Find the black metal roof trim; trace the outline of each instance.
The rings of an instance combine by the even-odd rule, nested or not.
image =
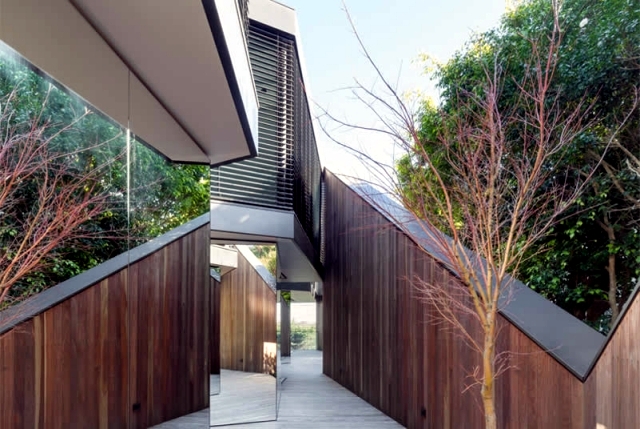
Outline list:
[[[590,375],[593,370],[615,334],[618,328],[624,319],[629,309],[633,306],[635,301],[639,299],[640,291],[640,282],[638,282],[635,287],[631,294],[624,305],[619,315],[612,328],[607,336],[605,341],[602,345],[595,358],[591,363],[585,375],[585,379]],[[636,305],[640,305],[640,304],[635,304]]]
[[[17,325],[32,318],[92,286],[110,276],[126,268],[130,265],[158,251],[177,240],[208,224],[210,219],[210,214],[206,213],[148,242],[121,254],[101,264],[44,291],[18,304],[0,312],[0,335],[10,330]]]
[[[295,282],[289,283],[277,282],[277,290],[284,291],[292,291],[311,292],[311,283],[305,282]]]
[[[503,316],[578,378],[584,381],[588,375],[593,362],[597,359],[606,341],[606,337],[540,295],[515,278],[509,277],[509,296],[500,312]],[[369,184],[355,181],[352,183],[326,170],[382,215],[444,266],[448,270],[457,276],[447,259],[435,246],[425,231],[425,224],[389,196]]]
[[[226,42],[220,19],[213,0],[202,0],[203,7],[205,11],[216,47],[218,51],[229,86],[234,103],[239,116],[244,135],[249,147],[249,153],[246,157],[233,160],[227,160],[224,164],[257,156],[258,151],[257,144],[257,136],[253,136],[241,94],[238,81],[235,75],[228,46]]]
[[[275,278],[267,269],[261,262],[253,253],[250,249],[250,246],[242,245],[237,245],[236,247],[238,251],[247,261],[255,270],[267,285],[272,291],[276,292],[277,288],[277,282]]]

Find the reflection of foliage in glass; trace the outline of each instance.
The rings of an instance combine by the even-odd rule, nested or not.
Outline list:
[[[276,275],[277,265],[277,250],[275,245],[256,245],[251,247],[251,249],[254,254],[275,278]]]
[[[315,325],[291,323],[291,346],[292,350],[316,350],[316,329]],[[277,332],[277,341],[280,345],[280,326],[278,323]]]
[[[93,198],[102,197],[100,210],[91,214],[74,233],[58,243],[33,267],[21,265],[26,271],[11,285],[4,301],[0,298],[0,308],[13,304],[97,265],[128,250],[129,228],[126,207],[127,199],[126,130],[104,116],[33,68],[7,47],[0,45],[0,109],[8,115],[2,120],[2,130],[13,130],[9,137],[27,133],[35,126],[41,134],[38,139],[30,139],[36,149],[46,140],[47,162],[40,162],[41,167],[30,176],[21,175],[13,197],[24,209],[38,207],[37,201],[45,179],[64,169],[67,174],[55,189],[57,193],[64,191],[69,192],[71,178],[86,178],[72,194],[77,196],[81,191]],[[131,225],[136,236],[145,238],[134,242],[139,244],[208,211],[208,167],[204,166],[171,164],[158,154],[138,142],[133,142],[132,188],[130,192],[133,216]],[[0,246],[5,256],[10,255],[10,246],[26,231],[25,224],[29,210],[25,209],[11,211],[0,203]],[[8,159],[7,138],[6,134],[1,141],[0,158],[5,154],[3,166],[15,174],[15,159]],[[50,230],[44,239],[51,241],[55,234]],[[8,273],[6,265],[0,265],[3,275]],[[74,199],[69,199],[68,209],[72,208]],[[47,225],[43,219],[40,226]],[[3,184],[0,192],[7,187]]]
[[[143,243],[209,211],[209,171],[208,166],[194,165],[172,164],[163,157],[140,142],[135,141],[132,148],[131,185],[131,232],[132,238],[138,237],[133,243]]]
[[[274,354],[264,353],[263,356],[263,372],[277,378],[277,358]]]
[[[63,265],[57,263],[56,256],[62,254],[65,248],[82,249],[83,241],[95,237],[94,230],[86,227],[88,223],[106,210],[110,195],[101,184],[101,176],[109,167],[109,163],[101,164],[89,153],[102,145],[85,148],[74,148],[72,152],[62,151],[56,146],[56,139],[72,131],[75,123],[83,120],[84,114],[76,121],[53,132],[48,121],[39,120],[37,116],[25,123],[13,123],[12,118],[15,112],[12,103],[17,94],[13,92],[0,99],[4,108],[0,112],[0,133],[3,137],[0,143],[0,213],[0,304],[10,303],[17,300],[16,291],[20,291],[22,296],[36,290],[43,280],[44,271],[50,266],[55,274],[62,267],[75,267],[70,263]],[[45,110],[46,98],[41,111]],[[32,280],[25,283],[24,278]]]
[[[89,109],[80,101],[29,68],[14,56],[0,53],[0,96],[2,100],[1,170],[4,178],[12,177],[17,180],[3,182],[2,191],[6,197],[0,203],[0,209],[3,213],[0,223],[2,232],[0,237],[3,259],[1,264],[3,297],[0,301],[0,307],[5,307],[77,274],[121,252],[126,243],[126,218],[123,214],[126,179],[122,165],[125,147],[123,130]]]

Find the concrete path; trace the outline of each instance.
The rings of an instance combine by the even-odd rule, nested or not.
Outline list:
[[[279,372],[285,379],[280,388],[278,420],[271,422],[235,425],[231,426],[216,426],[220,428],[243,429],[372,429],[398,429],[403,427],[349,391],[322,374],[322,353],[314,351],[295,351],[289,363],[280,365]],[[200,412],[171,421],[156,427],[156,429],[199,429],[207,427]],[[198,414],[198,422],[194,421]]]

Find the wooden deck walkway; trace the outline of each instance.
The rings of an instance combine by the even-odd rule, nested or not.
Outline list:
[[[322,374],[322,353],[314,351],[294,351],[290,363],[280,365],[279,372],[285,379],[280,388],[278,421],[217,427],[237,429],[360,429],[398,429],[402,426],[349,391]],[[155,427],[154,429],[202,429],[207,425],[202,411]]]
[[[210,424],[214,426],[223,427],[234,424],[248,422],[262,422],[276,419],[276,380],[272,375],[223,370],[221,372],[221,378],[220,394],[210,396]]]

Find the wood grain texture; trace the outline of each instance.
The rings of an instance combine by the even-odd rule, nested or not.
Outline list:
[[[209,381],[208,353],[209,347],[209,280],[208,265],[209,229],[206,225],[162,248],[153,254],[118,272],[15,327],[0,337],[0,422],[2,427],[55,429],[60,428],[143,428],[208,407]],[[133,403],[140,403],[140,411],[133,411]]]
[[[220,282],[211,276],[210,283],[210,303],[211,307],[210,326],[210,373],[219,375],[220,373],[220,322]]]
[[[599,423],[603,429],[626,428],[636,428],[640,427],[640,359],[640,295],[636,295],[624,317],[621,321],[596,364],[586,383],[585,394],[587,400],[585,420],[590,427],[596,427]]]
[[[131,312],[132,360],[138,365],[131,372],[131,403],[141,403],[141,410],[134,413],[137,423],[132,427],[145,428],[207,407],[209,395],[209,377],[210,281],[208,261],[208,228],[204,227],[173,243],[130,268],[129,283],[138,285],[136,297],[131,296],[131,305],[136,310]]]
[[[276,292],[272,290],[248,261],[238,252],[238,268],[222,276],[220,287],[220,368],[232,370],[261,373],[269,370],[264,368],[275,363],[275,355],[271,352],[265,352],[265,343],[276,344]]]
[[[483,427],[483,415],[477,387],[467,389],[472,382],[470,376],[479,363],[479,355],[470,349],[455,332],[433,323],[434,308],[422,299],[413,279],[417,277],[445,287],[456,279],[405,235],[329,172],[326,176],[327,187],[326,252],[323,310],[324,373],[409,428],[452,428],[479,429]],[[585,428],[583,383],[501,316],[499,351],[510,351],[510,369],[497,380],[498,427],[526,429]],[[464,319],[465,326],[477,339],[481,334],[473,319]]]
[[[233,429],[395,429],[401,429],[402,426],[332,380],[322,374],[322,352],[314,350],[293,350],[290,363],[281,367],[281,374],[285,381],[278,387],[279,397],[279,409],[277,421],[257,423],[243,423],[215,427]],[[243,396],[247,394],[253,397],[248,403],[255,403],[254,399],[259,400],[259,394],[264,397],[264,411],[274,409],[273,380],[270,390],[253,388],[250,393],[234,383],[238,380],[229,379],[228,373],[233,371],[223,370],[223,378],[227,387],[222,390],[220,398],[212,397],[211,422],[218,422],[230,415],[237,418],[239,414],[246,420],[256,421],[262,410],[245,406],[238,410],[238,402],[242,402]],[[157,426],[152,429],[206,429],[206,421],[209,416],[198,412]],[[239,372],[235,374],[245,377],[265,377],[273,379],[269,376]],[[238,393],[239,397],[233,397],[233,393]],[[236,413],[231,414],[230,409]]]

